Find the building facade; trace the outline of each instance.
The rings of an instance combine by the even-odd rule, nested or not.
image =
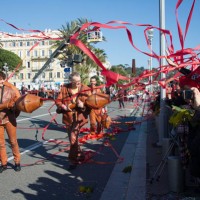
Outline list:
[[[17,33],[13,35],[5,33],[0,33],[0,41],[3,45],[2,48],[12,52],[19,56],[23,61],[22,65],[23,69],[13,75],[9,80],[12,83],[20,90],[24,85],[28,90],[38,89],[42,87],[46,89],[58,89],[64,82],[68,82],[68,78],[71,71],[65,72],[65,69],[61,65],[61,61],[57,58],[53,58],[50,63],[45,69],[39,77],[34,82],[33,79],[35,76],[44,65],[48,61],[52,53],[56,50],[53,47],[53,40],[49,39],[44,39],[46,40],[40,39],[45,35],[50,37],[48,38],[59,38],[60,31],[47,29],[44,31],[44,35],[41,33],[25,33],[19,34]],[[109,61],[105,61],[104,65],[107,69],[111,69],[111,65]],[[98,74],[95,68],[90,73],[90,77]],[[8,71],[8,75],[14,72]]]
[[[12,36],[5,33],[0,33],[0,41],[3,45],[3,49],[10,51],[18,55],[22,59],[23,63],[23,69],[13,75],[14,76],[8,80],[15,85],[19,89],[23,86],[30,90],[35,89],[39,89],[39,87],[44,87],[48,89],[54,89],[59,88],[60,84],[64,82],[65,77],[65,73],[63,68],[61,68],[60,64],[60,60],[56,58],[52,60],[52,61],[39,78],[33,83],[33,78],[43,66],[49,58],[55,49],[52,48],[53,42],[52,40],[45,40],[39,39],[42,37],[42,33],[32,33],[26,34],[28,33],[16,34]],[[59,31],[53,31],[47,28],[43,33],[51,38],[59,38]],[[13,73],[8,71],[8,74]],[[40,43],[37,45],[35,44]]]

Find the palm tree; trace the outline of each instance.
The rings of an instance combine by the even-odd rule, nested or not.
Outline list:
[[[88,84],[89,82],[89,75],[91,71],[96,71],[98,75],[99,70],[100,72],[101,70],[101,69],[98,65],[94,63],[94,61],[90,59],[87,55],[84,55],[84,59],[83,63],[79,64],[80,65],[76,65],[76,69],[79,73],[80,72],[82,80],[83,80],[83,83]],[[101,62],[105,62],[106,60],[106,55],[103,49],[96,48],[92,48],[93,52],[98,58]]]
[[[78,54],[82,55],[83,59],[83,62],[79,64],[74,63],[73,67],[73,71],[77,71],[80,73],[83,80],[83,83],[87,83],[87,80],[88,82],[90,72],[94,69],[97,71],[99,71],[100,70],[97,64],[95,64],[93,60],[90,59],[87,55],[82,52],[82,50],[77,47],[73,45],[68,45],[66,50],[65,55],[62,59],[64,59],[74,54]],[[90,22],[86,19],[79,19],[75,20],[70,22],[71,23],[66,23],[66,26],[62,25],[61,29],[59,29],[60,32],[64,40],[68,43],[71,35],[74,34],[74,31],[77,30],[77,27],[81,27],[84,24]],[[105,61],[107,57],[105,52],[103,49],[95,48],[93,44],[87,42],[87,35],[83,31],[79,33],[78,39],[80,40],[92,51],[101,62],[105,62]],[[57,47],[62,41],[56,41],[53,46],[53,48]],[[103,40],[105,40],[105,37],[103,37]]]

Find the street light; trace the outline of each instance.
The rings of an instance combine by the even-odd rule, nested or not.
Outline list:
[[[152,53],[152,46],[153,34],[154,30],[153,29],[149,29],[148,31],[147,29],[148,39],[150,45],[151,55]],[[150,74],[152,70],[152,57],[150,57],[150,58],[149,62],[150,60],[149,66]],[[150,92],[152,92],[152,76],[148,77],[151,79],[149,79],[150,81]]]
[[[8,67],[7,63],[4,63],[4,64],[3,68],[6,73],[6,79],[8,76],[8,71],[9,67]]]
[[[168,126],[167,111],[165,103],[166,95],[166,89],[161,87],[160,94],[160,106],[159,123],[159,127],[158,132],[159,136],[159,140],[157,144],[160,146],[162,146],[162,142],[163,138],[168,137]],[[159,0],[159,24],[160,29],[165,29],[165,0]],[[164,34],[161,30],[160,37],[160,54],[161,56],[165,56],[165,47],[166,49],[165,38]],[[164,66],[166,64],[164,58],[161,58],[160,61],[160,66]],[[161,73],[161,79],[165,79],[166,77],[165,73]]]

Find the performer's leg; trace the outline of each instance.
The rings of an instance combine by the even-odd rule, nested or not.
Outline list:
[[[2,125],[0,125],[0,151],[1,165],[7,165],[7,159],[6,148],[5,141],[4,130],[4,126]]]
[[[8,135],[12,150],[13,156],[14,156],[15,168],[16,171],[20,171],[21,170],[20,163],[20,159],[21,157],[18,144],[16,130],[16,126],[12,125],[13,124],[9,122],[7,123],[6,123],[5,127]]]
[[[90,134],[95,134],[96,132],[96,115],[93,109],[92,109],[89,116],[90,118]]]
[[[71,130],[70,134],[69,132],[70,138],[69,136],[70,146],[69,157],[70,161],[76,163],[77,161],[78,154],[80,147],[79,149],[78,142],[78,135],[80,130],[79,130],[77,122],[75,123],[73,123]]]
[[[66,131],[70,142],[71,138],[70,140],[71,136],[71,127],[67,125],[66,126]]]
[[[97,125],[97,134],[101,133],[102,129],[102,125],[101,122],[98,122]]]
[[[97,134],[101,133],[103,128],[102,125],[102,111],[100,110],[98,115],[97,118]]]

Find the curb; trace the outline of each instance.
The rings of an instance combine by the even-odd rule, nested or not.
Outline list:
[[[142,200],[146,195],[146,140],[146,136],[147,122],[143,122],[142,124],[138,124],[135,126],[136,130],[130,131],[129,135],[123,148],[121,152],[120,156],[124,158],[123,162],[115,165],[110,177],[101,196],[100,200],[120,200],[124,199],[128,200],[132,199],[137,200],[137,199]],[[132,173],[123,173],[122,170],[126,167],[132,165]],[[137,121],[142,120],[137,118]]]
[[[133,199],[136,200],[145,200],[146,198],[146,152],[147,132],[147,121],[143,121],[141,125],[140,130],[138,141],[138,145],[137,145],[135,154],[133,162],[132,172],[130,178],[127,192],[126,199],[127,200]]]

